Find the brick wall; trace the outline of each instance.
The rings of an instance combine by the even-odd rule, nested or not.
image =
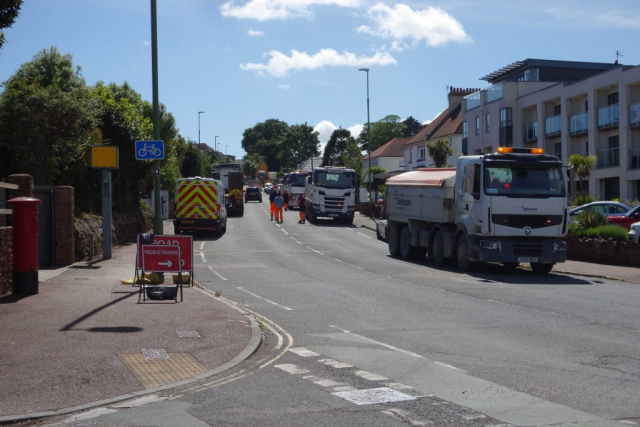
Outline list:
[[[640,267],[640,244],[633,242],[618,242],[610,240],[579,238],[571,236],[567,236],[567,255],[568,259],[572,260],[596,263],[608,265],[616,265],[632,267]]]
[[[70,186],[58,186],[54,188],[55,212],[54,211],[55,220],[56,259],[56,265],[62,266],[73,264],[75,260],[75,255],[74,222],[75,218],[74,213],[74,188]]]
[[[13,227],[0,227],[0,297],[13,291],[12,281],[13,265],[13,248],[12,244],[13,234]]]

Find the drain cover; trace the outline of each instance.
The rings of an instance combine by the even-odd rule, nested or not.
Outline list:
[[[415,400],[417,398],[387,387],[380,387],[382,388],[367,389],[351,391],[336,392],[332,394],[357,405],[365,405],[385,403],[411,400]]]
[[[200,338],[201,337],[199,333],[196,331],[186,331],[176,330],[176,334],[181,338],[190,337],[196,338]]]
[[[142,353],[145,358],[152,359],[169,359],[169,355],[165,349],[142,349]]]

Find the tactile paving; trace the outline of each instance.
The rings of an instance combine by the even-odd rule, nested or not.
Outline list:
[[[150,389],[192,377],[207,371],[193,356],[187,353],[169,353],[169,359],[148,359],[139,353],[131,354],[118,354],[118,356],[142,384],[145,388]]]

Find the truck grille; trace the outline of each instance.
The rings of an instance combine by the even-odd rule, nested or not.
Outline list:
[[[328,197],[324,196],[324,206],[326,212],[342,212],[345,201],[345,197]]]
[[[514,244],[513,250],[515,255],[519,257],[536,257],[541,255],[543,251],[543,245],[537,244]]]
[[[527,227],[536,228],[542,228],[561,224],[563,219],[563,215],[550,215],[546,216],[538,215],[515,215],[493,214],[492,217],[492,222],[495,224],[513,228],[523,228]]]

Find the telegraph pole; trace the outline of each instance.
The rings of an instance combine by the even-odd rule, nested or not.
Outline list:
[[[153,125],[153,140],[160,140],[159,109],[158,82],[158,64],[157,41],[157,25],[156,0],[151,0],[151,30],[152,60],[153,101],[153,111],[152,115]],[[161,160],[155,160],[155,204],[154,208],[155,212],[154,216],[153,227],[154,234],[159,235],[163,234],[162,200],[161,199],[161,179],[160,174]]]

